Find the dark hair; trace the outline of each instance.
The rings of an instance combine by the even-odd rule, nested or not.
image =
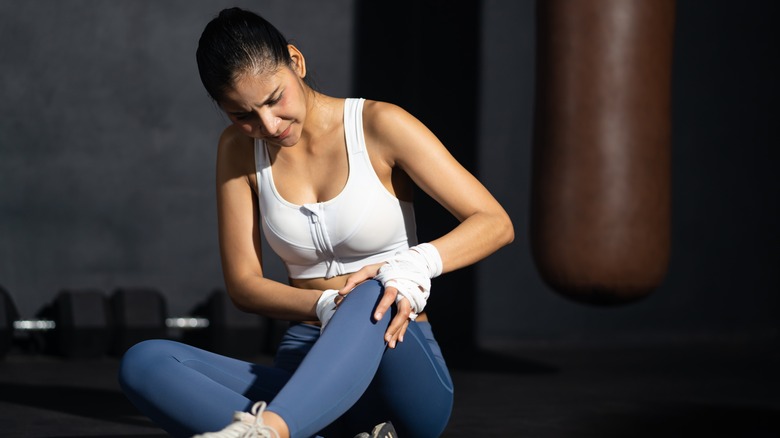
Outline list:
[[[245,73],[260,73],[268,71],[274,71],[281,66],[289,66],[291,61],[286,38],[269,22],[257,14],[236,7],[222,10],[219,15],[207,24],[199,40],[196,56],[201,81],[211,98],[218,102],[224,97],[224,92],[233,85],[238,76]]]

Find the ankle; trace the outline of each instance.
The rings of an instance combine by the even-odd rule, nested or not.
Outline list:
[[[285,421],[277,414],[273,412],[268,411],[264,411],[261,416],[265,425],[272,427],[278,433],[280,438],[290,438],[290,433],[288,427]]]

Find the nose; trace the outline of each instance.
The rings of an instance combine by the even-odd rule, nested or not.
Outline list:
[[[281,122],[281,119],[273,114],[268,109],[264,110],[262,109],[258,111],[258,115],[260,122],[260,128],[261,132],[265,135],[275,135],[278,127]]]

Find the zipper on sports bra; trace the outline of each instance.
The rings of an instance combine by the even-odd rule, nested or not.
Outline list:
[[[310,221],[310,227],[312,238],[317,250],[323,254],[325,258],[326,268],[326,277],[330,277],[341,274],[339,267],[339,263],[335,260],[335,255],[327,231],[327,227],[325,222],[321,220],[320,215],[322,210],[320,204],[305,204],[303,207],[307,210]]]

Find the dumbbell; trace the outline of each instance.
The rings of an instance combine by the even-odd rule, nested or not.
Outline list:
[[[214,289],[203,302],[197,304],[191,312],[193,316],[209,323],[207,330],[183,330],[181,338],[183,342],[220,354],[237,357],[249,357],[260,354],[273,352],[278,344],[278,333],[281,326],[286,327],[287,323],[274,320],[254,314],[241,311],[234,306],[226,292],[222,289]]]
[[[238,310],[232,303],[224,290],[216,289],[192,310],[191,316],[167,317],[166,304],[163,295],[153,289],[116,289],[110,299],[113,316],[114,343],[110,354],[121,356],[128,348],[145,339],[158,338],[180,339],[186,343],[218,353],[231,356],[248,357],[266,352],[274,342],[274,334],[269,328],[278,326],[267,318]]]
[[[165,318],[166,303],[162,295],[154,289],[117,289],[108,300],[101,290],[62,290],[52,303],[45,306],[36,314],[37,319],[18,320],[18,313],[8,292],[2,289],[2,317],[0,321],[0,357],[10,349],[15,337],[28,351],[42,352],[70,357],[98,357],[108,353],[118,356],[135,343],[145,339],[167,337],[167,331],[170,327],[193,329],[208,327],[208,321],[191,317]]]
[[[44,352],[71,358],[97,358],[103,356],[109,349],[112,341],[111,324],[111,315],[107,298],[102,291],[95,289],[64,289],[57,294],[52,302],[41,309],[36,315],[39,319],[27,322],[34,324],[33,328],[43,333],[43,348]],[[24,321],[19,321],[14,326],[19,330],[25,330]]]
[[[4,356],[11,348],[16,338],[25,340],[29,349],[46,351],[69,357],[97,357],[103,355],[107,349],[111,340],[111,334],[108,328],[110,319],[106,297],[98,290],[63,290],[58,294],[53,302],[46,306],[36,315],[38,319],[20,320],[18,312],[8,291],[0,286],[0,357]]]
[[[233,306],[224,290],[216,289],[194,309],[193,316],[166,317],[167,307],[164,296],[153,288],[118,288],[108,298],[100,290],[62,290],[52,303],[46,306],[36,315],[38,319],[19,320],[17,311],[9,294],[2,289],[5,313],[1,320],[3,330],[0,339],[0,358],[11,348],[15,332],[18,338],[25,338],[29,349],[72,358],[94,358],[108,354],[120,356],[135,343],[151,338],[180,338],[185,342],[226,355],[246,357],[274,351],[288,323],[240,311]]]
[[[158,290],[151,288],[118,288],[111,295],[109,301],[113,318],[112,322],[113,340],[109,353],[115,356],[122,356],[126,350],[142,340],[167,337],[167,304],[165,298]]]
[[[18,319],[19,315],[17,310],[8,292],[0,285],[0,358],[3,358],[12,347],[14,331],[14,322]]]

